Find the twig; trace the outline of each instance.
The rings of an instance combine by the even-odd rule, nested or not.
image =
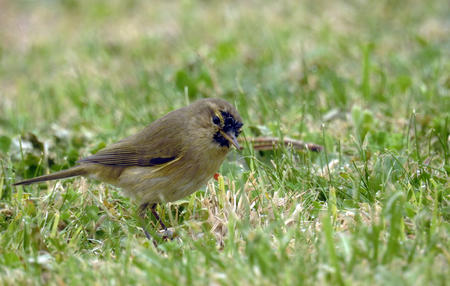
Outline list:
[[[258,137],[254,138],[240,138],[237,140],[241,143],[248,142],[253,145],[254,150],[271,150],[275,149],[279,146],[281,142],[286,146],[291,147],[297,150],[307,150],[315,152],[319,152],[323,150],[323,146],[317,144],[311,143],[307,143],[302,141],[289,138],[284,138],[282,141],[278,138],[272,137]]]

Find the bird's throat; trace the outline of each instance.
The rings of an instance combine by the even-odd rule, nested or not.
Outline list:
[[[222,147],[230,147],[230,143],[229,142],[220,132],[221,131],[217,131],[214,135],[212,139]]]

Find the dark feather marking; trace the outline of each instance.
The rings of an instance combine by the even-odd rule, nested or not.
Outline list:
[[[217,132],[215,133],[213,138],[215,142],[216,142],[222,147],[227,146],[225,147],[230,147],[229,141],[224,137],[223,136],[220,132]]]
[[[241,130],[240,130],[243,125],[244,124],[240,122],[235,119],[230,113],[224,111],[220,111],[223,118],[224,122],[222,129],[225,133],[234,132],[235,136],[238,137],[240,133]],[[224,138],[220,132],[216,132],[214,135],[213,140],[221,146],[225,147],[223,146],[230,147],[228,140]]]
[[[222,116],[224,120],[224,125],[222,129],[224,132],[229,133],[227,132],[232,131],[234,132],[236,137],[240,134],[240,130],[243,125],[244,124],[240,122],[235,119],[230,113],[223,111],[221,111]]]
[[[169,162],[175,159],[177,157],[173,156],[175,157],[159,158],[154,158],[150,159],[148,166],[152,166],[164,164]]]

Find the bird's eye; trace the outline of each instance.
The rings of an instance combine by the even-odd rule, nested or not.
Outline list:
[[[213,116],[212,120],[214,124],[219,125],[220,124],[220,120],[219,117],[215,116]]]

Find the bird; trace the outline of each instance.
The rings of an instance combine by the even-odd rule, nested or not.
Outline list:
[[[139,205],[139,212],[142,217],[149,205],[153,215],[166,232],[167,228],[160,218],[156,210],[158,204],[176,201],[193,193],[203,186],[218,170],[233,145],[237,150],[241,149],[237,139],[241,131],[243,124],[242,119],[237,110],[231,103],[219,98],[205,98],[195,101],[189,105],[170,112],[146,126],[143,130],[106,147],[94,154],[77,161],[75,166],[65,170],[16,182],[15,186],[31,184],[46,181],[78,176],[89,177],[119,187],[122,191]],[[150,239],[148,232],[144,229],[145,235]]]

